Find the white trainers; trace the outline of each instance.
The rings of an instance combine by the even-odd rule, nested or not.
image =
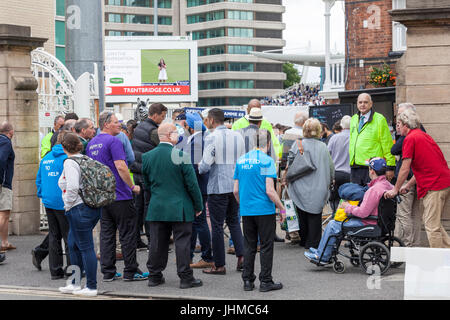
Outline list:
[[[59,291],[63,293],[70,293],[68,294],[72,293],[77,290],[80,290],[81,288],[80,286],[76,286],[72,284],[70,284],[64,287],[59,287]]]
[[[72,293],[75,295],[84,296],[88,296],[92,297],[93,296],[97,296],[97,292],[98,293],[96,289],[90,289],[86,287],[85,288],[73,291]]]

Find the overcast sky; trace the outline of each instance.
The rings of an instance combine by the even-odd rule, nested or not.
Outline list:
[[[324,15],[325,9],[325,3],[321,0],[283,0],[283,4],[286,8],[282,21],[286,24],[286,28],[283,32],[283,36],[286,41],[285,53],[306,53],[306,48],[311,41],[311,47],[312,53],[324,53],[325,49],[325,19]],[[343,7],[344,1],[336,1],[331,13],[331,39],[330,44],[331,50],[334,54],[335,48],[343,54],[345,46],[345,16]]]

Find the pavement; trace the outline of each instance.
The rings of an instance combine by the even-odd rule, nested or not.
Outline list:
[[[99,295],[96,299],[192,299],[207,300],[211,299],[242,300],[342,300],[402,300],[404,284],[404,265],[399,268],[391,268],[378,280],[364,273],[361,268],[352,266],[347,258],[342,259],[347,269],[344,274],[336,274],[331,267],[317,267],[305,259],[303,254],[306,249],[287,243],[275,243],[272,275],[275,280],[283,283],[283,290],[262,293],[258,291],[259,281],[255,281],[256,289],[250,292],[243,291],[241,273],[235,270],[237,259],[234,255],[226,255],[227,275],[209,275],[202,273],[201,269],[194,269],[194,277],[203,280],[203,287],[184,289],[179,289],[179,279],[176,272],[175,251],[169,253],[168,265],[164,273],[166,283],[157,287],[148,287],[146,281],[125,282],[121,280],[106,283],[102,281],[102,275],[98,265],[98,285]],[[65,280],[51,280],[48,268],[48,258],[42,262],[42,271],[38,271],[31,263],[31,250],[41,242],[45,234],[28,236],[10,236],[8,240],[18,248],[7,253],[7,259],[0,267],[0,300],[41,299],[47,300],[70,299],[79,299],[72,296],[59,293],[58,287],[65,286]],[[145,272],[148,255],[147,251],[139,251],[137,256],[140,269]],[[259,253],[255,262],[255,275],[259,274]],[[117,272],[123,272],[123,261],[117,261]],[[194,263],[200,259],[200,254],[195,254]]]

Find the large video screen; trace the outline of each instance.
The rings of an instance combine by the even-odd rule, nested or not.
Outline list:
[[[192,45],[193,41],[179,40],[153,40],[131,39],[127,37],[106,37],[105,52],[105,94],[107,102],[133,102],[138,98],[148,98],[152,101],[170,102],[175,101],[197,101],[197,71],[195,67],[197,63],[196,49]],[[119,38],[124,41],[119,42]]]

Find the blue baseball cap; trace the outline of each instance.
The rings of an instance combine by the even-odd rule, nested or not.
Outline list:
[[[195,112],[196,113],[186,113],[186,122],[189,127],[193,129],[198,131],[199,128],[201,123],[201,125],[202,131],[206,131],[206,127],[205,127],[201,118],[199,114]],[[197,125],[196,122],[199,122]]]
[[[385,159],[377,157],[378,158],[373,158],[368,161],[368,164],[370,168],[371,168],[377,172],[379,172],[387,169],[387,165]]]

